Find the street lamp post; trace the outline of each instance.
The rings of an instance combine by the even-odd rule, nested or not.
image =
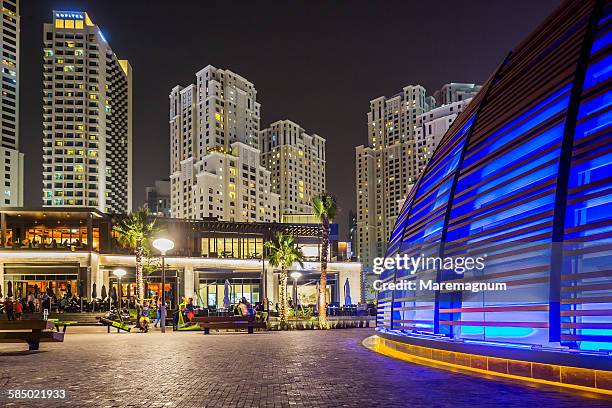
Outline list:
[[[292,272],[291,272],[290,276],[293,280],[293,287],[294,305],[295,313],[294,311],[294,316],[297,320],[298,312],[298,297],[297,284],[297,280],[301,277],[302,273],[298,271],[294,271]]]
[[[160,317],[161,321],[160,323],[162,333],[165,333],[166,313],[165,281],[166,280],[165,269],[165,256],[166,252],[174,248],[174,242],[169,239],[165,238],[157,238],[152,243],[155,248],[160,251],[161,255],[162,263],[161,290],[162,294],[161,305]]]
[[[126,273],[127,272],[123,269],[114,269],[113,273],[118,279],[118,313],[121,314],[122,290],[121,283],[121,279]]]

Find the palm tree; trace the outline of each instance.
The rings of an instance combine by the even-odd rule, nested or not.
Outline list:
[[[280,267],[280,302],[279,310],[281,326],[283,326],[287,323],[288,317],[287,290],[288,268],[297,262],[303,268],[304,255],[302,251],[298,246],[294,237],[285,235],[279,233],[270,241],[266,241],[265,246],[267,253],[267,258],[271,266],[276,268]]]
[[[122,246],[131,250],[135,254],[136,268],[136,281],[139,299],[144,299],[145,295],[144,291],[143,268],[143,257],[145,257],[149,248],[149,242],[156,232],[155,226],[156,218],[145,208],[140,208],[119,222],[113,229],[117,234],[118,241]]]
[[[338,210],[336,197],[330,193],[324,193],[314,197],[312,203],[313,213],[321,223],[322,228],[321,233],[321,248],[320,267],[321,271],[319,289],[319,325],[322,329],[327,327],[326,311],[327,303],[326,294],[327,296],[327,264],[330,230],[330,223],[335,217]]]

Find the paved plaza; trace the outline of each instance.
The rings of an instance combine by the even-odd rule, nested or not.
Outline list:
[[[165,333],[107,333],[101,328],[69,328],[65,343],[41,344],[40,352],[25,352],[26,344],[0,344],[0,406],[14,407],[33,406],[118,407],[298,407],[479,407],[611,407],[612,401],[576,396],[550,388],[539,388],[426,367],[392,359],[367,350],[360,343],[374,331],[370,329],[350,329],[325,331],[260,332],[253,335],[230,332],[206,336],[195,332]],[[7,389],[63,389],[66,393],[66,400],[7,400]]]

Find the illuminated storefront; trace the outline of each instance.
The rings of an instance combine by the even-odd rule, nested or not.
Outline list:
[[[72,294],[78,294],[78,288],[81,284],[86,298],[91,297],[95,283],[97,297],[101,295],[103,286],[108,295],[113,287],[126,304],[136,301],[135,259],[129,250],[119,245],[113,226],[121,216],[113,216],[90,209],[24,209],[13,208],[0,210],[0,287],[5,295],[10,284],[15,295],[25,296],[31,290],[45,291],[49,286],[58,298],[68,292],[69,285]],[[230,285],[229,297],[232,304],[245,297],[253,304],[267,299],[274,304],[278,298],[278,272],[262,260],[265,242],[279,232],[296,237],[307,256],[304,274],[309,278],[300,280],[300,291],[319,277],[318,248],[320,225],[312,224],[222,222],[210,219],[197,221],[166,218],[157,220],[160,229],[175,242],[175,248],[166,256],[166,296],[174,307],[184,297],[192,297],[197,305],[216,308],[223,305],[224,287],[226,280]],[[331,255],[328,269],[330,300],[345,299],[341,289],[335,282],[351,279],[351,298],[357,301],[361,295],[361,264],[354,262],[332,262],[337,242],[333,240],[330,249]],[[161,275],[159,258],[152,257],[144,274],[146,299],[150,299],[161,296]],[[122,287],[119,292],[114,270],[121,268],[128,272],[122,278]]]

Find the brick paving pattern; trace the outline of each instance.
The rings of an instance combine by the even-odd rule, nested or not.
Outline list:
[[[259,332],[253,335],[230,332],[206,336],[195,332],[165,333],[116,333],[106,334],[102,328],[69,328],[65,343],[42,343],[40,352],[24,352],[26,344],[0,344],[0,406],[11,407],[45,406],[104,407],[402,407],[556,407],[611,407],[612,401],[575,395],[552,388],[535,387],[436,369],[395,360],[369,351],[360,344],[362,340],[374,332],[370,329],[350,329],[326,331]],[[66,389],[66,400],[7,400],[7,389]]]

